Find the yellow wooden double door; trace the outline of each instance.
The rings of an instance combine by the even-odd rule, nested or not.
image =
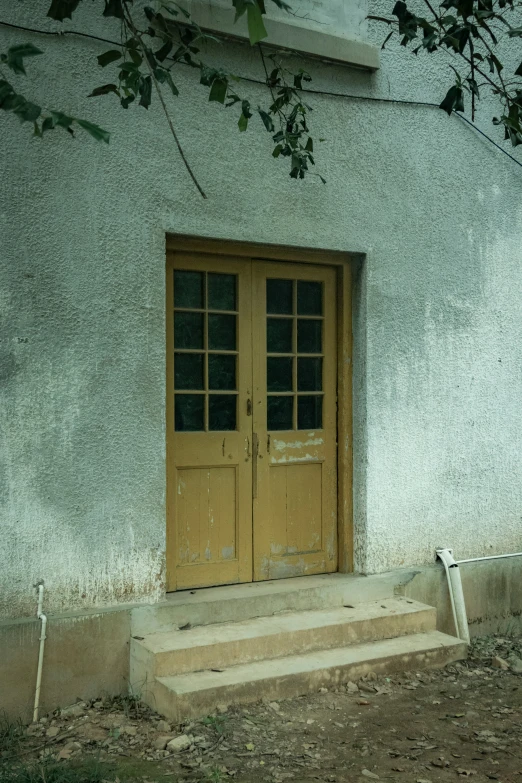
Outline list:
[[[331,267],[182,252],[169,256],[167,288],[167,590],[271,579],[336,571],[337,564],[336,329],[336,273]]]

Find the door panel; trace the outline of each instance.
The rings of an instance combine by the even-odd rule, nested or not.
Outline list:
[[[253,262],[253,330],[254,360],[253,405],[254,581],[334,571],[337,565],[336,354],[335,271],[330,268]]]
[[[167,558],[168,590],[252,580],[252,475],[251,452],[252,426],[246,403],[251,396],[251,262],[184,252],[175,255],[168,271],[167,286],[168,331],[167,336],[167,472]]]
[[[329,267],[276,263],[185,252],[170,256],[167,280],[167,589],[172,590],[335,571],[337,564],[336,363],[336,272]]]

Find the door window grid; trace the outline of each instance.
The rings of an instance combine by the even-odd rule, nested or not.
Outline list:
[[[274,279],[267,279],[266,287],[267,335],[267,430],[297,430],[322,428],[323,388],[323,366],[324,298],[323,283],[316,281]]]
[[[174,352],[175,426],[176,431],[228,431],[237,429],[238,373],[237,326],[238,308],[237,275],[175,270],[174,275]]]

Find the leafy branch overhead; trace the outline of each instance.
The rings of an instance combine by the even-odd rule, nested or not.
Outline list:
[[[411,46],[415,54],[422,50],[430,54],[443,50],[452,56],[449,66],[453,72],[453,82],[439,106],[449,114],[453,111],[463,112],[470,98],[472,119],[475,115],[476,103],[486,89],[498,98],[502,107],[502,115],[493,118],[493,123],[503,127],[505,139],[510,141],[515,146],[522,143],[522,61],[510,70],[500,59],[506,43],[510,50],[509,60],[512,54],[514,39],[522,39],[522,2],[518,0],[444,0],[436,7],[428,0],[423,0],[427,13],[423,16],[415,14],[404,0],[397,0],[390,17],[370,16],[370,18],[387,24],[391,29],[383,44],[383,48],[394,34],[399,36],[401,45],[406,47]]]
[[[21,94],[4,78],[0,78],[0,108],[6,111],[14,113],[23,122],[33,122],[35,135],[42,136],[44,132],[60,126],[73,134],[76,125],[84,129],[97,140],[109,141],[109,133],[93,123],[67,115],[63,112],[50,110],[44,111],[41,106],[27,99]],[[0,63],[4,64],[16,74],[26,75],[24,59],[43,54],[41,50],[31,44],[24,44],[9,48],[7,54],[0,54]]]
[[[166,95],[177,97],[179,92],[175,79],[175,66],[181,64],[200,70],[200,83],[209,89],[208,100],[228,107],[239,107],[238,129],[245,132],[254,113],[261,120],[260,125],[273,137],[273,157],[289,158],[290,163],[290,177],[302,179],[314,163],[312,138],[309,133],[307,117],[312,108],[302,101],[300,92],[303,81],[310,81],[311,77],[301,70],[293,75],[272,57],[271,69],[269,74],[261,48],[260,52],[266,76],[267,94],[270,100],[266,106],[253,107],[247,98],[238,94],[241,78],[206,64],[201,57],[201,46],[204,41],[217,39],[200,29],[185,8],[171,0],[155,0],[154,4],[136,10],[133,0],[104,0],[103,17],[116,17],[121,23],[121,40],[112,48],[98,55],[98,65],[115,73],[115,78],[94,88],[88,96],[94,98],[111,94],[116,95],[123,109],[127,109],[134,103],[148,110],[155,94],[160,103],[183,161],[201,195],[206,197],[186,158],[173,123]],[[3,76],[0,80],[0,108],[13,112],[24,122],[32,122],[35,135],[41,136],[51,129],[62,127],[73,133],[76,126],[82,128],[98,140],[109,141],[109,133],[97,125],[55,110],[46,110],[22,96]],[[251,45],[259,44],[267,35],[263,17],[266,13],[265,0],[230,0],[237,20],[246,15]],[[9,48],[8,53],[0,55],[0,61],[17,74],[26,74],[24,60],[43,53],[30,43]],[[72,18],[82,0],[52,0],[46,15],[60,22]],[[283,10],[291,10],[284,0],[268,0]]]

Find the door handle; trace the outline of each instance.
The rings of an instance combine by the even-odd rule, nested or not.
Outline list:
[[[257,467],[259,448],[259,441],[257,433],[253,433],[252,439],[253,449],[253,468],[252,485],[253,499],[257,498],[258,490],[258,484]]]

